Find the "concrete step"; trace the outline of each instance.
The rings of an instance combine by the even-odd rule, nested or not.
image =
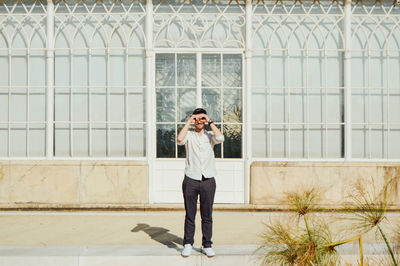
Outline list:
[[[7,266],[110,266],[127,266],[138,265],[142,266],[165,265],[178,266],[182,265],[204,266],[221,265],[242,266],[261,265],[262,261],[262,253],[259,251],[255,252],[258,246],[252,245],[234,246],[213,246],[217,256],[210,258],[201,253],[200,247],[194,247],[191,257],[184,258],[180,256],[181,247],[144,246],[47,246],[42,247],[34,246],[4,246],[0,247],[0,266]],[[383,245],[373,245],[369,244],[364,247],[367,265],[381,265],[383,261],[389,258],[384,258],[385,248]],[[341,246],[338,250],[341,260],[342,265],[358,265],[359,258],[357,246],[350,244]]]

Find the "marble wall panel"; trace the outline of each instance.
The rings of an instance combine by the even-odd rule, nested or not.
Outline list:
[[[62,203],[73,204],[79,202],[78,193],[78,181],[80,173],[80,167],[79,162],[64,162],[60,161],[56,162],[47,162],[41,161],[37,162],[31,161],[25,162],[10,162],[10,170],[11,186],[9,199],[10,203]]]
[[[11,185],[9,171],[9,167],[8,163],[1,163],[0,161],[0,203],[5,203],[9,202],[10,189]]]
[[[116,203],[120,204],[129,203],[148,203],[148,170],[147,165],[135,163],[133,164],[125,163],[127,164],[120,163],[116,164],[104,162],[93,163],[89,162],[82,163],[81,176],[80,199],[80,203]]]
[[[309,188],[314,187],[321,191],[322,198],[320,203],[331,208],[341,208],[346,203],[351,202],[357,188],[361,186],[369,193],[377,195],[388,181],[392,179],[389,201],[394,207],[400,207],[400,163],[377,163],[371,162],[367,163],[347,162],[317,162],[313,163],[307,162],[290,162],[286,163],[270,162],[254,162],[251,167],[250,203],[262,205],[287,205],[286,196],[288,192],[300,191]]]

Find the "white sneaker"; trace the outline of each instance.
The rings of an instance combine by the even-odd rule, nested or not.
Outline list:
[[[184,248],[181,253],[181,254],[183,257],[187,257],[191,255],[192,247],[192,245],[190,244],[186,244],[185,243]]]
[[[216,254],[212,248],[210,247],[208,248],[202,248],[202,253],[203,253],[209,257],[212,257],[216,255]]]

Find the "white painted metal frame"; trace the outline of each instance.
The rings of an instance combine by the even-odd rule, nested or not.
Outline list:
[[[47,56],[46,64],[47,70],[47,82],[46,105],[46,159],[52,159],[54,154],[54,148],[53,144],[54,136],[54,126],[53,122],[54,116],[53,110],[54,112],[54,14],[54,5],[53,0],[47,0]]]
[[[369,122],[365,123],[357,123],[351,120],[351,64],[352,40],[355,36],[351,24],[355,16],[360,16],[354,13],[356,7],[351,5],[350,0],[345,0],[343,17],[344,55],[344,111],[345,117],[344,121],[345,129],[345,158],[312,158],[313,161],[371,160],[400,161],[400,159],[388,158],[391,128],[398,125],[389,121],[380,123]],[[146,3],[146,122],[142,122],[146,126],[146,158],[150,161],[154,156],[155,145],[151,140],[155,138],[155,117],[153,87],[154,76],[153,78],[154,52],[153,47],[157,47],[158,51],[174,51],[178,52],[193,51],[194,47],[199,57],[200,52],[210,51],[201,45],[206,41],[205,35],[196,35],[195,41],[191,40],[193,46],[189,48],[183,48],[179,45],[188,40],[184,35],[180,36],[175,43],[163,38],[162,31],[170,27],[175,19],[185,20],[183,28],[191,32],[199,30],[194,23],[190,24],[181,13],[183,5],[174,8],[172,15],[167,12],[159,12],[161,4],[154,6],[151,0]],[[54,51],[55,33],[54,28],[55,8],[52,1],[48,1],[46,8],[46,58],[46,121],[37,121],[15,122],[11,121],[10,112],[7,123],[0,120],[0,124],[8,124],[8,156],[1,159],[19,159],[11,156],[10,151],[10,144],[11,125],[25,125],[27,137],[26,157],[20,159],[53,159],[54,146],[54,123],[53,119],[54,91]],[[251,65],[253,49],[251,49],[255,29],[250,24],[254,22],[255,12],[254,6],[247,0],[245,7],[239,6],[243,11],[238,15],[243,17],[243,21],[246,25],[235,22],[231,29],[238,28],[245,26],[245,34],[234,30],[229,34],[238,34],[240,41],[231,41],[232,35],[224,40],[214,41],[214,47],[225,53],[242,51],[245,47],[245,93],[243,97],[243,107],[244,119],[243,136],[247,136],[243,141],[244,145],[243,154],[246,161],[247,169],[252,161],[252,143],[251,136],[253,125],[251,110],[251,93],[249,89],[252,85],[251,80]],[[388,136],[386,143],[386,154],[384,159],[377,159],[373,157],[370,150],[365,158],[352,158],[352,126],[365,125],[370,133],[373,125],[385,125]],[[29,157],[29,127],[30,123],[45,123],[46,138],[45,143],[45,157]],[[366,10],[365,15],[367,19],[375,19],[379,25],[383,17],[393,19],[394,27],[399,27],[399,22],[394,11],[398,6],[394,5],[384,9],[383,13],[373,13],[380,7],[380,0],[372,7],[367,7],[359,0],[356,5],[360,5]],[[33,15],[27,6],[19,2],[11,6],[5,6],[10,9],[6,15],[2,14],[0,22],[12,16],[18,5],[29,13],[29,17]],[[216,4],[217,12],[213,13],[217,18],[232,22],[233,17],[228,12],[228,7],[222,8]],[[274,158],[264,157],[255,160],[290,161],[306,161],[310,158]],[[273,18],[281,2],[276,2],[273,6],[267,1],[270,8],[263,16]],[[204,6],[195,8],[195,17],[200,17],[208,14]],[[144,157],[131,158],[126,153],[126,157],[96,157],[96,159],[137,159],[142,161]],[[297,5],[302,4],[297,1],[291,6],[286,4],[281,7],[289,13]],[[218,25],[207,22],[201,30],[216,29]],[[72,5],[70,12],[74,12],[79,5],[84,5],[86,9],[92,8],[83,4]],[[11,69],[9,69],[8,88],[17,87],[11,84]],[[88,157],[72,157],[72,159],[89,159],[92,154],[90,149]],[[30,89],[36,87],[29,84],[26,86],[28,99]],[[107,150],[109,156],[110,144],[109,135],[108,133]],[[358,21],[357,27],[362,28],[363,19]],[[369,100],[371,96],[371,87],[367,87]],[[113,122],[105,121],[109,130]],[[89,124],[89,132],[91,128],[91,121],[81,123]],[[71,157],[55,157],[59,159],[71,159]],[[9,102],[11,97],[11,91],[9,88],[8,93]],[[125,140],[125,149],[129,144],[129,140]],[[390,98],[389,88],[385,98]],[[123,127],[128,131],[128,126],[126,122]],[[68,123],[71,121],[56,121],[62,123]],[[11,52],[9,52],[9,62],[11,62]],[[196,105],[201,106],[201,98]],[[26,105],[29,111],[29,98]],[[374,32],[380,31],[378,25]],[[308,130],[310,124],[304,123]],[[365,51],[374,51],[371,47]],[[388,44],[386,44],[386,51],[388,54]],[[370,68],[370,57],[368,57],[368,62]],[[111,86],[107,86],[107,90],[111,90]],[[163,41],[170,45],[161,44]],[[73,142],[71,133],[71,147]],[[372,142],[370,137],[367,142]],[[37,1],[35,5],[41,5]],[[81,122],[73,122],[77,125]],[[89,106],[91,99],[89,95]],[[30,115],[28,110],[26,116]],[[312,16],[310,12],[307,16]],[[130,70],[126,68],[126,73]]]
[[[7,4],[3,1],[0,6],[1,10],[0,21],[0,41],[4,46],[0,46],[0,56],[7,62],[0,75],[0,79],[3,79],[0,86],[0,97],[6,96],[7,100],[6,116],[3,112],[3,117],[8,117],[4,120],[0,121],[1,131],[6,131],[7,136],[5,141],[7,149],[4,155],[0,155],[0,159],[7,160],[11,158],[16,159],[35,158],[39,155],[33,155],[30,147],[33,142],[30,138],[34,127],[40,125],[38,129],[43,131],[43,141],[45,142],[46,128],[46,118],[40,121],[33,121],[30,111],[31,103],[31,96],[36,95],[42,95],[46,98],[46,79],[40,84],[35,85],[31,84],[32,75],[32,57],[39,57],[46,61],[46,33],[47,7],[41,2],[35,2],[33,5],[27,6],[22,3],[17,3]],[[14,115],[11,105],[13,103],[12,98],[17,95],[24,97],[24,106],[17,106],[24,110],[24,119],[17,121],[12,119]],[[12,152],[13,147],[18,143],[14,140],[12,144],[12,136],[20,130],[24,132],[23,154],[14,155]],[[23,78],[24,84],[20,81],[16,84],[12,82],[18,76],[18,71],[24,74]],[[16,58],[23,59],[23,66],[19,66],[18,70],[13,65]],[[44,157],[46,153],[45,143],[44,144],[41,151]],[[34,43],[34,40],[38,41],[38,37],[41,43],[38,48]],[[43,67],[42,75],[45,76],[46,71]],[[41,93],[40,89],[45,89]]]
[[[323,106],[325,115],[322,123],[312,123],[308,122],[309,94],[309,85],[308,72],[309,60],[308,53],[314,49],[315,51],[324,52],[324,60],[325,68],[327,65],[327,53],[331,51],[341,51],[340,48],[333,49],[327,46],[327,40],[330,36],[333,30],[338,30],[341,38],[343,39],[339,25],[343,15],[343,11],[339,3],[332,3],[327,7],[317,2],[309,3],[296,2],[292,5],[276,1],[275,4],[263,2],[254,6],[253,11],[253,43],[257,34],[263,34],[266,43],[264,48],[253,48],[252,53],[263,51],[267,52],[268,70],[268,87],[268,101],[267,122],[253,121],[253,127],[260,126],[268,127],[268,148],[266,156],[269,160],[303,160],[297,156],[293,157],[291,150],[291,126],[300,126],[305,127],[304,133],[306,137],[303,144],[307,146],[304,157],[308,159],[316,160],[309,155],[310,149],[310,127],[312,124],[323,126],[325,131],[324,152],[325,150],[324,158],[329,159],[329,155],[326,154],[327,150],[327,131],[329,126],[337,126],[344,125],[344,122],[340,123],[328,123],[326,117],[326,104]],[[289,83],[290,77],[293,73],[289,68],[289,63],[292,59],[292,52],[304,52],[305,56],[306,74],[304,87],[294,87]],[[306,98],[305,106],[307,114],[307,118],[302,122],[293,122],[290,120],[291,114],[291,93],[300,90],[305,90]],[[273,52],[278,52],[285,53],[285,86],[274,88],[271,81],[273,67],[272,62]],[[284,100],[287,101],[287,110],[284,111],[284,122],[273,122],[271,115],[272,114],[271,105],[272,91],[280,92],[284,93]],[[274,141],[272,138],[272,128],[277,126],[282,127],[285,136],[284,143],[284,157],[273,156],[272,145]],[[320,25],[324,19],[333,24],[333,28],[328,30],[328,34],[324,36],[323,43],[323,47],[319,49],[309,48],[308,44],[313,36],[314,31],[320,33]],[[295,30],[300,38],[304,38],[304,42],[301,47],[297,48],[290,47],[290,40],[295,34]],[[280,49],[271,45],[272,41],[279,37],[278,33],[283,35],[282,40],[285,46]],[[329,88],[327,85],[325,75],[325,85],[321,87],[325,92],[325,99]],[[285,31],[285,27],[290,28],[283,24],[289,21],[292,28]],[[301,24],[306,22],[314,24],[310,26],[302,26]],[[338,11],[332,12],[330,11],[337,6]],[[257,156],[257,160],[264,160],[262,156]],[[252,85],[253,91],[259,87]],[[264,32],[264,28],[268,28],[269,31]],[[315,9],[318,9],[319,13],[315,13]],[[304,32],[303,27],[308,31]],[[270,25],[270,21],[275,25]],[[338,86],[338,90],[343,89]],[[264,89],[263,85],[260,89]]]
[[[351,9],[352,21],[352,27],[350,36],[352,53],[354,63],[357,63],[354,53],[358,56],[363,55],[365,69],[362,70],[366,78],[363,80],[358,76],[352,76],[353,81],[352,88],[353,92],[352,96],[356,95],[357,91],[361,92],[365,99],[363,110],[356,109],[356,104],[352,102],[353,109],[353,113],[363,114],[364,118],[360,121],[359,117],[355,120],[351,122],[353,128],[352,132],[362,131],[361,135],[356,135],[364,140],[364,144],[361,151],[356,148],[352,150],[352,160],[399,161],[399,153],[393,157],[390,151],[398,151],[400,147],[399,137],[392,136],[393,130],[400,131],[400,109],[393,111],[393,103],[390,102],[391,96],[395,96],[394,93],[400,94],[400,81],[396,86],[390,85],[393,79],[397,80],[399,76],[395,71],[391,71],[392,67],[398,69],[397,65],[389,65],[389,59],[400,57],[400,47],[398,43],[398,39],[400,35],[400,3],[397,1],[392,2],[376,1],[371,5],[364,5],[362,1],[358,1]],[[381,105],[382,108],[379,121],[372,117],[377,110],[375,104]],[[375,152],[372,145],[379,142],[379,152]],[[376,95],[378,91],[380,96],[379,103],[376,102]],[[382,134],[378,137],[372,135],[374,131]],[[376,62],[379,57],[379,63]]]
[[[69,68],[70,81],[68,86],[57,85],[56,88],[65,88],[69,89],[69,121],[56,120],[54,124],[65,124],[69,125],[69,152],[70,157],[77,157],[74,153],[74,127],[87,126],[88,157],[102,158],[98,156],[94,157],[92,150],[93,145],[92,136],[92,128],[96,125],[105,125],[106,129],[106,158],[110,157],[115,158],[120,156],[112,156],[111,137],[111,131],[116,128],[124,133],[124,147],[123,154],[130,159],[136,159],[143,160],[145,156],[134,157],[129,154],[130,149],[129,136],[131,127],[141,125],[144,129],[147,121],[135,121],[129,120],[128,113],[128,98],[132,93],[127,90],[136,88],[144,89],[146,85],[136,85],[128,84],[128,79],[130,72],[135,70],[129,68],[129,56],[132,56],[132,52],[139,51],[144,51],[145,47],[138,47],[129,45],[136,32],[143,37],[144,43],[146,38],[142,25],[145,19],[145,11],[141,3],[132,3],[127,5],[115,2],[111,4],[97,3],[93,5],[88,5],[76,3],[69,5],[66,3],[57,3],[55,8],[56,12],[56,26],[57,26],[55,39],[62,38],[61,34],[72,34],[71,39],[68,39],[68,47],[56,47],[55,51],[64,51],[69,50]],[[73,108],[74,90],[76,86],[85,88],[87,92],[87,109],[88,119],[85,121],[73,121],[74,112]],[[105,121],[96,121],[92,120],[92,88],[104,88],[106,97],[106,117]],[[97,51],[105,52],[106,64],[106,72],[105,85],[92,84],[92,54]],[[82,85],[72,84],[74,80],[74,64],[75,52],[85,52],[88,59],[87,66],[87,85]],[[124,66],[122,66],[124,75],[124,80],[122,84],[116,86],[111,83],[111,58],[114,51],[123,53]],[[111,99],[113,95],[122,95],[124,99],[123,121],[111,121]],[[85,47],[74,47],[75,40],[79,34],[85,35]],[[97,34],[99,34],[104,41],[104,47],[91,47]],[[93,29],[87,29],[84,24],[84,19],[91,19],[96,24]],[[112,41],[115,35],[120,35],[121,46],[113,48]],[[76,25],[72,32],[68,32],[69,24],[68,19],[74,20]],[[129,25],[129,29],[122,28],[127,25],[125,21],[133,16],[136,20]],[[111,32],[105,28],[111,26],[107,20],[113,20]],[[97,8],[102,8],[104,13],[97,13]],[[124,92],[114,92],[114,89],[122,89]],[[58,155],[57,158],[64,158]],[[147,143],[143,143],[144,148]]]

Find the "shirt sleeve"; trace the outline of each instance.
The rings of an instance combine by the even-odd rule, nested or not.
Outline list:
[[[217,136],[214,135],[213,132],[210,132],[210,133],[212,136],[212,143],[213,145],[222,143],[224,141],[224,137],[223,135]]]
[[[188,131],[185,137],[181,142],[177,142],[177,145],[182,146],[186,144],[188,140],[190,133],[191,135],[190,131]]]

